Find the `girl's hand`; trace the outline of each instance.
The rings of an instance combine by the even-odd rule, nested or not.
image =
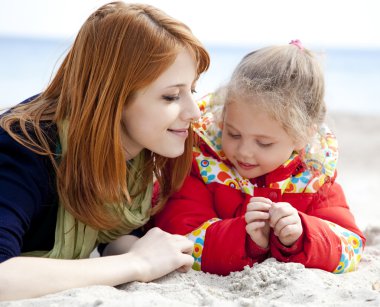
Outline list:
[[[163,231],[156,227],[149,230],[145,236],[135,242],[130,248],[129,255],[134,255],[137,263],[137,280],[147,282],[163,276],[175,270],[186,272],[192,267],[194,260],[192,256],[193,246],[193,242],[184,236],[178,235],[173,235]]]
[[[262,197],[252,197],[250,201],[247,206],[247,211],[245,215],[245,219],[247,223],[246,227],[246,231],[250,236],[253,241],[258,245],[263,248],[267,248],[269,243],[269,234],[270,230],[269,221],[270,216],[269,213],[272,203],[272,201],[266,198]]]
[[[269,225],[274,229],[274,233],[279,239],[282,244],[289,247],[295,243],[301,235],[303,230],[301,220],[297,210],[287,202],[281,202],[277,203],[274,203],[269,211],[270,216]]]

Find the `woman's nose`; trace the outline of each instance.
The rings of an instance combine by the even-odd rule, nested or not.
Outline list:
[[[200,110],[197,103],[196,102],[192,97],[189,97],[188,101],[185,104],[183,115],[184,120],[191,122],[197,121],[200,118],[201,114]]]

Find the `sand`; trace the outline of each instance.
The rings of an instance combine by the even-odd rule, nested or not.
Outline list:
[[[260,264],[256,264],[251,268],[247,267],[241,272],[235,272],[226,277],[191,271],[187,274],[174,272],[160,279],[150,283],[134,282],[116,287],[101,286],[73,289],[40,298],[0,303],[0,307],[33,306],[175,306],[256,306],[380,306],[380,206],[376,192],[380,183],[380,116],[367,116],[343,114],[331,114],[329,118],[329,125],[336,133],[340,146],[340,155],[338,180],[345,190],[347,198],[359,226],[367,237],[367,245],[358,271],[350,273],[337,275],[316,269],[305,269],[303,265],[292,263],[281,263],[271,258]]]

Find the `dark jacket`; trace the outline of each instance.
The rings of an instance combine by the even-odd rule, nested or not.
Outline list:
[[[6,132],[0,127],[0,263],[23,252],[39,250],[49,250],[53,247],[58,203],[57,191],[55,181],[55,172],[49,157],[37,154],[17,142]],[[51,140],[53,147],[57,137],[56,126],[48,123],[46,132]]]

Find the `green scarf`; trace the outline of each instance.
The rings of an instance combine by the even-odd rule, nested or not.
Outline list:
[[[112,241],[123,235],[129,234],[133,230],[142,226],[149,220],[153,187],[153,182],[148,187],[145,193],[141,193],[134,198],[131,205],[125,204],[117,204],[110,207],[121,212],[121,225],[116,229],[108,231],[98,231],[74,218],[64,207],[60,200],[57,216],[57,220],[55,232],[55,242],[52,251],[35,251],[24,253],[21,256],[33,256],[50,258],[69,259],[75,259],[88,258],[98,243],[107,243]],[[128,174],[128,190],[131,195],[135,195],[139,189],[142,178],[136,178],[136,172],[143,168],[145,161],[143,151],[131,162]],[[64,122],[58,127],[63,156],[65,154],[67,146],[67,140],[68,122]]]

